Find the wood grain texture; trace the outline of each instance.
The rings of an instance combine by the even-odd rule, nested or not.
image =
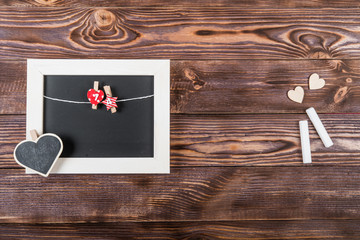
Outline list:
[[[350,61],[328,60],[249,60],[223,60],[219,61],[171,61],[171,112],[176,113],[266,113],[303,113],[306,108],[313,107],[319,112],[329,113],[334,112],[360,112],[360,97],[359,86],[360,61],[354,60]],[[287,91],[297,86],[302,86],[305,91],[305,97],[302,105],[291,101],[287,98]],[[325,88],[317,90],[308,90],[308,77],[313,73],[318,73],[326,82]]]
[[[244,239],[295,239],[351,239],[360,238],[359,220],[314,220],[300,221],[302,220],[288,221],[285,220],[281,221],[208,221],[204,222],[192,221],[170,222],[131,222],[109,223],[56,224],[0,224],[1,240],[26,239],[33,239],[35,235],[37,240],[46,239],[76,239],[78,238],[91,240],[126,239],[162,239],[166,240],[183,239],[225,239],[229,240]]]
[[[358,30],[360,9],[313,9],[309,11],[305,9],[283,9],[277,12],[272,9],[220,8],[192,8],[188,9],[174,8],[62,8],[43,8],[39,7],[27,8],[11,8],[1,7],[0,12],[0,58],[5,59],[44,58],[159,58],[182,59],[314,59],[322,58],[331,59],[358,58],[360,55],[360,39]]]
[[[360,113],[360,60],[246,60],[188,61],[172,60],[171,65],[171,113],[302,113],[309,107],[314,107],[318,112],[329,113]],[[26,61],[4,61],[0,62],[0,94],[0,114],[24,114],[26,110]],[[295,86],[302,86],[305,90],[305,98],[302,105],[289,100],[286,95],[288,90],[295,88]],[[315,72],[327,81],[325,87],[318,90],[308,90],[308,76]]]
[[[266,115],[192,115],[188,116],[180,115],[171,115],[171,162],[173,166],[266,166],[288,166],[293,165],[298,166],[302,165],[299,126],[299,120],[308,119],[305,113],[296,115],[292,114]],[[334,115],[322,114],[320,117],[329,134],[334,142],[334,146],[330,148],[325,148],[309,119],[309,126],[313,165],[339,164],[344,165],[360,165],[360,152],[360,115]]]
[[[170,175],[51,175],[47,178],[36,175],[26,175],[23,170],[0,169],[0,223],[73,223],[96,222],[142,221],[170,221],[198,220],[207,221],[236,220],[294,220],[317,219],[359,219],[360,215],[358,203],[360,199],[360,169],[352,167],[218,167],[172,168]]]
[[[26,121],[24,115],[0,115],[0,168],[19,168],[20,166],[15,162],[13,153],[16,146],[21,141],[25,140],[26,126]]]
[[[14,113],[12,114],[25,113],[26,111],[26,62],[22,61],[0,61],[0,107],[0,114]]]
[[[180,8],[189,7],[220,7],[225,8],[232,7],[255,8],[268,8],[272,9],[287,8],[317,8],[322,7],[329,8],[327,7],[351,8],[355,8],[360,6],[359,2],[355,0],[317,0],[307,1],[285,0],[243,0],[239,1],[225,0],[174,0],[170,1],[162,0],[149,0],[145,1],[141,0],[134,0],[130,1],[124,0],[0,0],[0,6],[29,7],[37,6],[48,7],[123,7],[155,7],[159,8],[166,7],[182,7]]]
[[[354,0],[317,0],[313,1],[275,0],[234,1],[226,0],[171,1],[157,0],[142,1],[108,0],[0,0],[0,239],[7,239],[147,239],[337,239],[359,239],[360,165],[359,114],[320,114],[335,144],[331,149],[324,148],[311,125],[310,130],[314,164],[303,166],[301,161],[297,120],[307,119],[303,111],[312,105],[320,113],[359,113],[360,3]],[[16,144],[25,137],[26,77],[26,58],[56,58],[171,59],[171,175],[52,175],[48,178],[27,174],[13,161],[12,152]],[[305,101],[301,106],[286,99],[286,92],[298,85],[306,87],[308,75],[318,72],[327,82],[325,88],[314,91],[305,90]]]
[[[307,119],[306,114],[283,114],[275,115],[271,114],[253,115],[171,115],[170,147],[171,166],[175,167],[198,166],[303,166],[302,162],[298,121]],[[332,164],[360,166],[360,114],[335,115],[321,114],[320,116],[335,145],[330,148],[325,148],[314,128],[309,121],[313,165],[327,165]],[[0,115],[0,168],[21,168],[13,159],[13,151],[17,143],[25,139],[25,115]]]

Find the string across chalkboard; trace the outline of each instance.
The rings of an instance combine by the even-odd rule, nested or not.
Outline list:
[[[47,96],[44,95],[44,98],[55,101],[68,103],[81,104],[91,104],[90,102],[78,101],[69,100],[56,98],[51,97]],[[151,94],[153,95],[150,95],[138,97],[123,99],[116,100],[116,102],[124,102],[138,100],[149,98],[153,97],[155,95]]]
[[[100,90],[99,87],[99,81],[94,81],[94,88],[88,90],[87,95],[89,102],[77,101],[70,100],[51,97],[44,95],[44,98],[54,101],[69,103],[78,104],[92,104],[92,109],[96,110],[99,103],[101,103],[105,105],[107,110],[111,109],[111,113],[115,113],[117,110],[115,109],[119,106],[117,106],[117,102],[122,102],[138,100],[145,99],[151,97],[153,97],[153,95],[154,94],[145,96],[123,99],[119,99],[118,101],[118,97],[116,97],[112,96],[112,93],[111,88],[108,84],[103,87],[104,91]],[[104,92],[105,91],[106,95],[106,99],[104,100],[103,100],[105,95]]]

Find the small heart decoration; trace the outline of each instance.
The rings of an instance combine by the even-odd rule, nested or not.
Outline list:
[[[16,162],[20,165],[24,167],[29,168],[33,170],[46,178],[48,176],[57,159],[59,158],[62,152],[63,148],[63,144],[61,139],[56,135],[51,133],[47,133],[40,136],[36,141],[26,140],[19,143],[16,147],[14,151],[14,157]]]
[[[316,73],[314,73],[310,75],[309,80],[309,89],[311,90],[320,89],[324,87],[325,85],[325,80],[320,78],[318,74]]]
[[[87,93],[87,97],[91,104],[97,105],[98,104],[103,100],[104,96],[104,92],[101,90],[89,89]]]
[[[304,96],[304,90],[301,86],[297,86],[294,90],[289,90],[287,94],[290,100],[291,100],[298,103],[302,103]]]

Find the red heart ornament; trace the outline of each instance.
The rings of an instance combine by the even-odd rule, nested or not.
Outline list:
[[[87,93],[88,101],[89,99],[90,103],[96,105],[101,102],[104,97],[104,92],[101,90],[96,91],[95,89],[89,89]]]

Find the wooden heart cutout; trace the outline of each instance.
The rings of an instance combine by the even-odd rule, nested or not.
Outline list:
[[[290,100],[291,100],[298,103],[302,103],[304,96],[304,90],[301,86],[297,86],[294,90],[289,90],[287,94]]]
[[[103,100],[104,96],[104,92],[101,90],[89,89],[87,93],[88,100],[89,100],[91,104],[97,105],[98,104]]]
[[[16,162],[20,165],[24,167],[29,168],[35,171],[41,175],[46,177],[48,176],[56,161],[62,153],[63,148],[63,144],[61,139],[56,135],[51,133],[47,133],[40,136],[36,141],[26,140],[19,143],[16,147],[14,151],[14,157]]]
[[[316,89],[320,89],[324,87],[325,85],[325,80],[320,78],[318,74],[316,73],[314,73],[310,75],[309,80],[309,89],[313,90]]]

